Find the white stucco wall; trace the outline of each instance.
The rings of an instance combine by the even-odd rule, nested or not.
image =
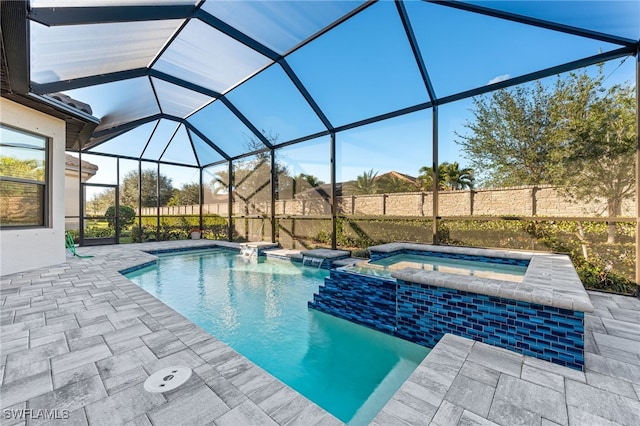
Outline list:
[[[65,245],[64,213],[65,133],[65,122],[0,97],[0,123],[50,138],[49,151],[49,170],[50,174],[49,187],[49,220],[48,227],[28,229],[0,229],[0,276],[56,264],[62,263],[66,260]]]
[[[79,215],[79,192],[78,171],[66,169],[65,172],[65,216],[74,217],[72,218],[66,219],[66,229],[79,229],[79,218],[75,218]]]

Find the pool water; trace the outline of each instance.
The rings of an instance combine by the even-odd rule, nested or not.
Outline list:
[[[382,277],[391,278],[391,271],[407,268],[415,268],[453,274],[479,277],[514,282],[522,282],[528,266],[487,262],[463,259],[457,259],[453,257],[438,257],[426,255],[404,254],[397,254],[371,262],[363,262],[341,268],[346,271]]]
[[[428,353],[429,349],[308,308],[307,304],[329,273],[324,270],[300,266],[283,260],[247,261],[234,252],[214,249],[202,251],[159,256],[158,264],[126,274],[129,279],[240,353],[344,422],[356,425],[368,424]]]

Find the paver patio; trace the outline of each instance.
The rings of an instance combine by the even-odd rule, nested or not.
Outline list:
[[[80,253],[96,255],[89,259],[68,258],[65,264],[2,277],[0,284],[0,402],[3,424],[45,424],[47,419],[10,419],[11,415],[31,408],[33,418],[38,409],[70,414],[66,424],[127,424],[146,425],[339,424],[339,421],[120,275],[119,270],[152,261],[155,257],[141,250],[206,246],[213,242],[201,240],[81,248]],[[374,420],[374,424],[424,424],[447,425],[461,424],[540,425],[567,424],[640,425],[640,300],[636,298],[588,292],[596,311],[585,316],[585,372],[574,370],[451,335],[443,338]],[[155,371],[171,365],[187,365],[195,373],[185,385],[162,395],[144,391],[143,381]]]

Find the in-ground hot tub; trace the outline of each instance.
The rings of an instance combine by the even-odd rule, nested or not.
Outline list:
[[[424,252],[424,254],[395,254],[375,260],[365,261],[342,267],[344,271],[391,278],[392,272],[407,268],[446,273],[458,275],[469,276],[516,282],[521,282],[524,278],[529,262],[525,260],[515,261],[509,259],[470,257],[462,258],[437,252]]]
[[[432,348],[444,334],[450,333],[480,341],[577,369],[582,369],[584,364],[584,313],[594,310],[568,256],[548,253],[533,253],[405,243],[392,243],[369,248],[371,255],[370,263],[359,266],[333,269],[309,307],[386,332]],[[474,274],[460,275],[415,265],[398,269],[371,268],[399,256],[439,257],[450,263],[462,261],[492,264],[518,266],[526,268],[520,281],[484,277]]]

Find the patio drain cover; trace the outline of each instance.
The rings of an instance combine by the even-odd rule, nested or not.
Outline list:
[[[175,366],[173,367],[168,367],[160,370],[148,377],[144,383],[144,389],[149,392],[156,393],[161,393],[175,389],[186,382],[191,377],[192,371],[190,368],[182,366]]]

